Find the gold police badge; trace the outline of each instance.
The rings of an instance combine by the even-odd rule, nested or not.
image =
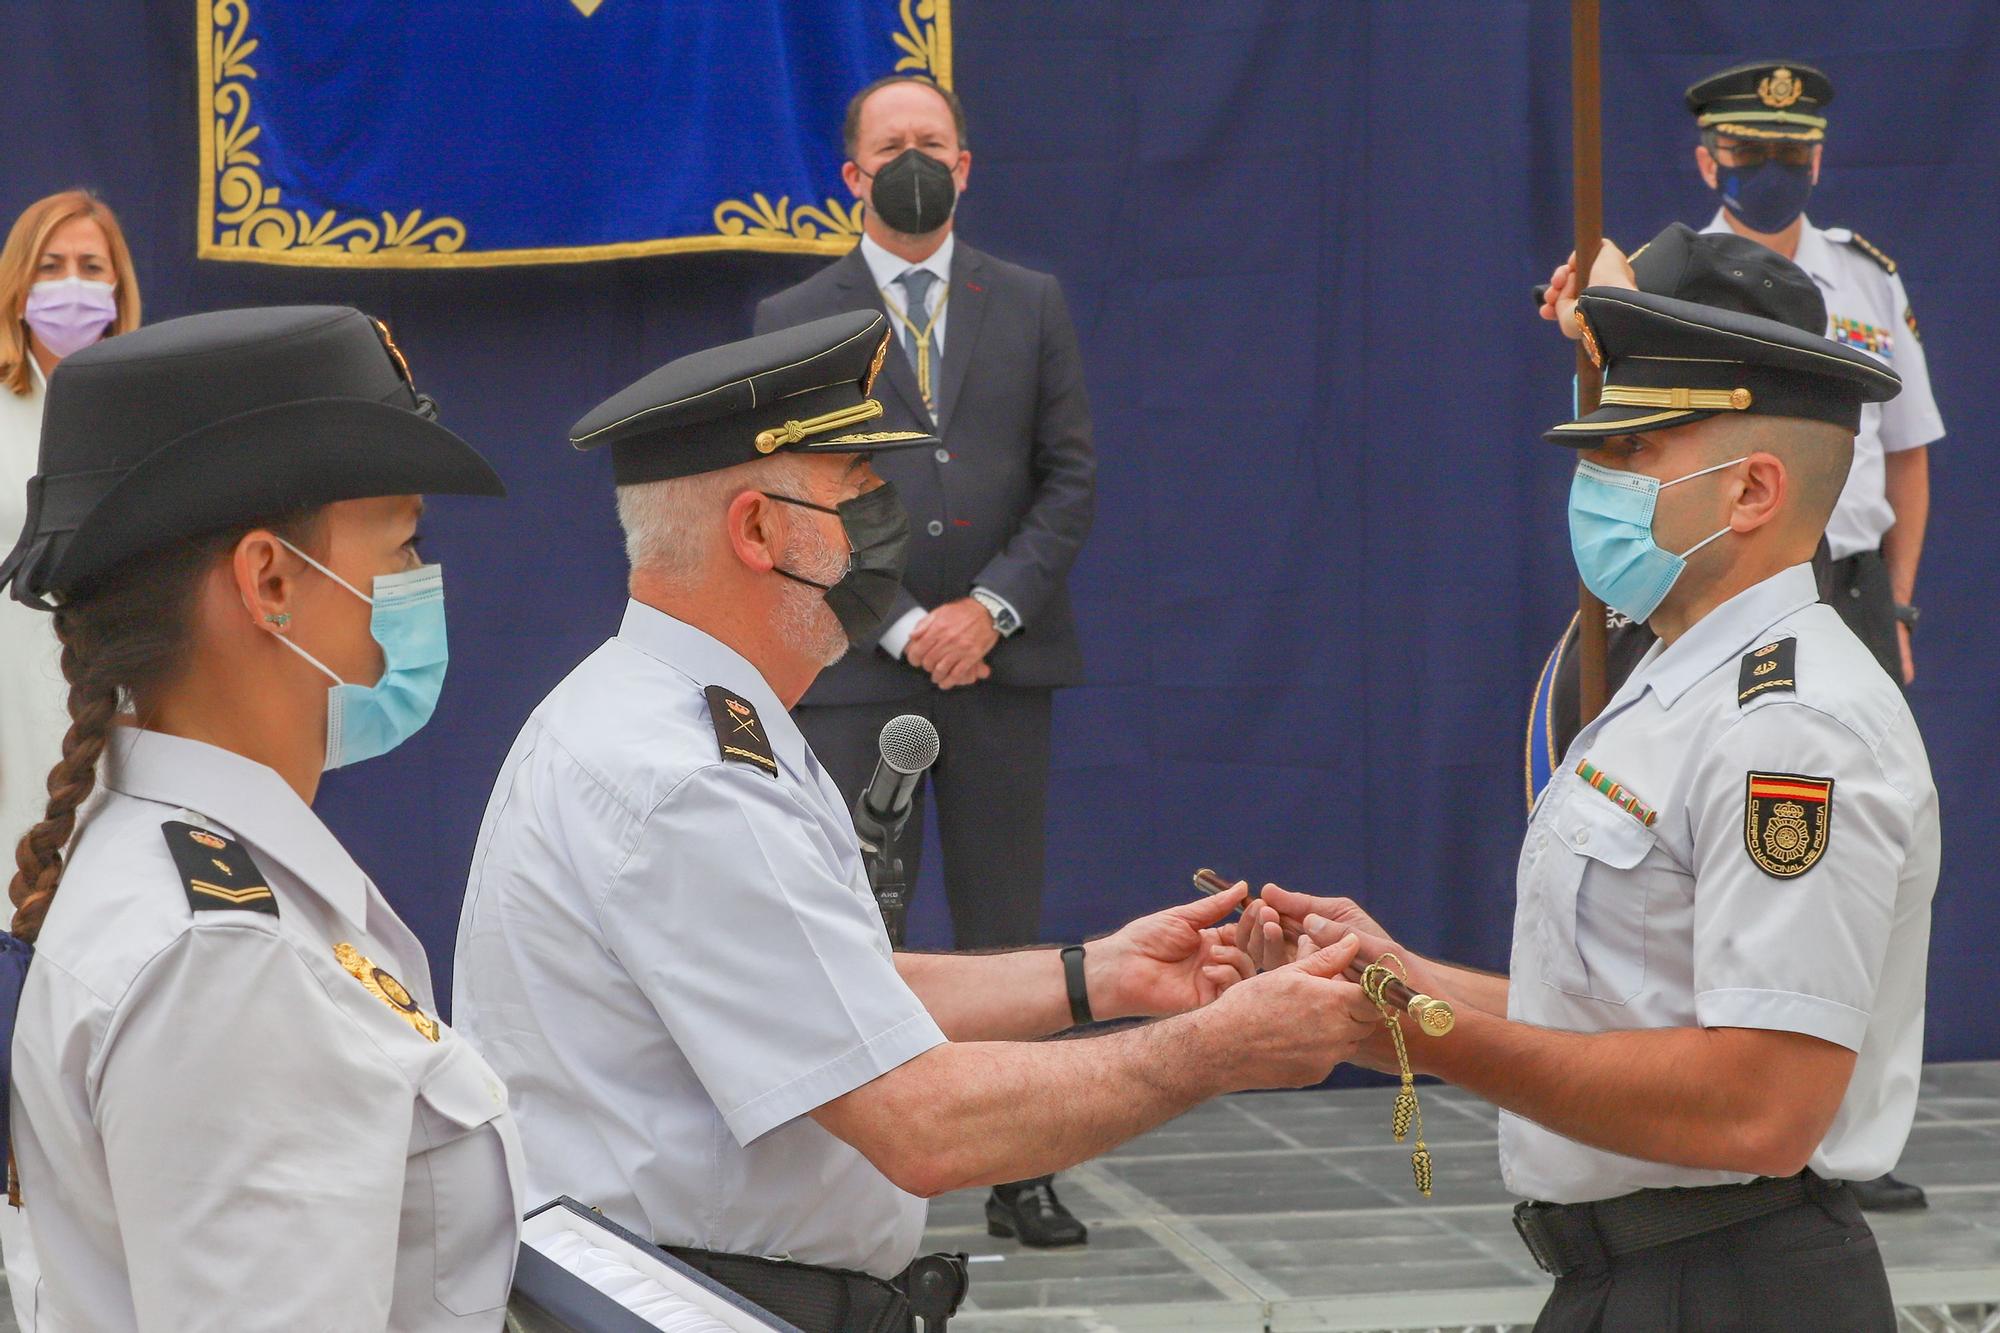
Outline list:
[[[1593,330],[1583,312],[1578,310],[1575,316],[1583,346],[1593,366],[1601,370],[1605,364],[1605,359]]]
[[[1788,108],[1798,101],[1803,92],[1803,84],[1788,68],[1779,67],[1758,84],[1758,96],[1764,105],[1776,109]]]
[[[437,1020],[423,1012],[400,981],[374,964],[345,941],[334,945],[335,960],[370,992],[397,1012],[430,1042],[440,1041],[440,1026]]]
[[[1747,777],[1746,794],[1745,843],[1749,856],[1757,867],[1774,878],[1789,879],[1804,874],[1822,857],[1829,839],[1833,779],[1795,775],[1751,772]]]

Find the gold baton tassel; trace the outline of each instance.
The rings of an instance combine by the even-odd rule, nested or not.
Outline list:
[[[1393,1136],[1398,1143],[1404,1142],[1414,1126],[1415,1139],[1412,1163],[1417,1190],[1426,1198],[1432,1196],[1433,1180],[1432,1160],[1424,1139],[1421,1110],[1414,1084],[1413,1073],[1398,1018],[1384,992],[1390,982],[1404,980],[1397,969],[1407,971],[1401,959],[1391,952],[1364,969],[1361,984],[1364,994],[1375,1004],[1390,1032],[1397,1056],[1401,1083],[1395,1102],[1392,1120]]]

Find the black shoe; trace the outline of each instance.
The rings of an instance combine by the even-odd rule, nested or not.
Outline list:
[[[1890,1174],[1886,1173],[1880,1177],[1866,1181],[1848,1182],[1862,1210],[1873,1212],[1906,1212],[1926,1209],[1928,1205],[1926,1195],[1921,1187],[1901,1180]]]
[[[1036,1248],[1079,1246],[1087,1243],[1088,1229],[1058,1199],[1053,1188],[1053,1176],[1045,1176],[1037,1179],[996,1186],[991,1192],[985,1206],[988,1234],[997,1237],[1017,1237],[1023,1245]]]

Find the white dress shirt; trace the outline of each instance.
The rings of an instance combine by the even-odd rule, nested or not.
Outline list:
[[[67,690],[59,665],[59,648],[49,614],[19,604],[0,587],[0,846],[10,850],[45,810],[47,774],[60,757],[62,739],[68,727]],[[30,357],[30,391],[22,396],[0,387],[0,554],[11,548],[25,523],[27,483],[37,470],[41,419],[47,389],[38,366]]]
[[[938,249],[916,265],[891,253],[864,233],[859,247],[874,283],[892,316],[899,350],[907,346],[909,331],[896,316],[911,320],[919,331],[926,327],[925,320],[935,319],[930,326],[939,356],[943,356],[949,311],[947,300],[956,233],[948,233]],[[878,637],[879,646],[891,657],[900,658],[917,626],[928,613],[928,609],[918,608],[905,612]],[[915,268],[923,268],[938,277],[926,295],[925,310],[916,318],[909,311],[907,290],[898,278]],[[1021,619],[1011,602],[983,586],[978,590],[999,603],[1012,617],[1012,625],[1017,629]],[[1002,636],[1016,631],[1011,627]]]
[[[1582,1032],[1683,1027],[1738,1027],[1803,1033],[1858,1052],[1853,1075],[1832,1126],[1809,1162],[1826,1179],[1871,1180],[1896,1164],[1912,1123],[1921,1064],[1929,919],[1939,866],[1939,811],[1924,746],[1902,694],[1832,609],[1819,603],[1811,567],[1799,564],[1745,591],[1703,618],[1665,649],[1656,643],[1600,717],[1580,732],[1536,805],[1519,863],[1508,1016],[1543,1027]],[[1643,1188],[1715,1185],[1749,1176],[1653,1163],[1591,1148],[1503,1111],[1499,1151],[1507,1187],[1524,1197],[1562,1203],[1604,1199]],[[1831,788],[1819,859],[1806,860],[1791,832],[1760,821],[1751,802],[1752,774]],[[1762,806],[1810,835],[1811,802]],[[1766,861],[1787,854],[1803,872],[1780,876],[1761,868],[1749,849],[1754,836]],[[1746,660],[1756,650],[1788,640],[1793,647]],[[1770,1085],[1755,1093],[1781,1099],[1787,1090]],[[1789,650],[1794,672],[1773,672]],[[1618,784],[1612,796],[1587,779]]]
[[[943,354],[949,311],[946,296],[949,289],[952,256],[955,250],[955,233],[948,233],[938,249],[925,259],[915,264],[891,253],[864,233],[859,247],[874,282],[891,313],[899,348],[906,346],[907,330],[896,316],[908,319],[921,331],[933,316],[936,322],[930,326],[939,354]],[[926,296],[926,309],[915,315],[909,310],[907,288],[898,280],[902,275],[919,267],[936,276]]]
[[[901,1190],[808,1113],[942,1043],[943,1033],[898,974],[844,800],[757,669],[718,639],[635,601],[618,631],[543,699],[517,739],[496,782],[478,841],[458,933],[454,1018],[510,1084],[534,1198],[567,1194],[658,1243],[797,1260],[893,1277],[915,1257],[927,1206]],[[754,714],[712,717],[706,689],[725,689]],[[761,734],[774,767],[746,758]]]
[[[341,943],[402,984],[421,1016],[435,1014],[427,962],[418,941],[310,808],[270,768],[200,742],[119,727],[106,750],[105,794],[88,814],[41,933],[22,999],[13,1047],[12,1140],[42,1278],[36,1300],[38,1331],[295,1329],[499,1330],[511,1285],[522,1211],[518,1148],[500,1081],[467,1043],[442,1024],[431,1035],[336,959]],[[194,836],[174,820],[238,841],[276,900],[277,914],[241,907],[197,910],[168,838]]]
[[[1931,388],[1925,355],[1900,273],[1888,273],[1879,262],[1851,243],[1853,232],[1843,228],[1819,229],[1805,219],[1793,261],[1818,284],[1829,313],[1827,336],[1849,347],[1876,355],[1902,378],[1902,391],[1886,403],[1864,403],[1849,476],[1825,533],[1834,560],[1877,549],[1896,518],[1886,496],[1884,454],[1925,446],[1943,437],[1945,430]],[[1721,209],[1703,230],[1712,233],[1731,231]]]

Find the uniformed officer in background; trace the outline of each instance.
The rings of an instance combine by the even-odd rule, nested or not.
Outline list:
[[[1896,1323],[1882,1258],[1846,1181],[1876,1177],[1897,1159],[1912,1125],[1921,1064],[1926,958],[1939,851],[1938,808],[1924,748],[1904,698],[1849,628],[1818,600],[1808,560],[1840,494],[1863,405],[1891,399],[1899,382],[1879,359],[1799,329],[1820,298],[1811,280],[1776,256],[1762,269],[1730,263],[1704,279],[1737,288],[1736,300],[1705,305],[1636,291],[1621,256],[1608,246],[1590,290],[1558,311],[1606,371],[1601,408],[1548,434],[1582,450],[1569,501],[1572,547],[1583,581],[1607,604],[1659,636],[1601,716],[1579,734],[1535,810],[1521,858],[1511,976],[1493,976],[1417,958],[1404,948],[1413,987],[1460,1005],[1450,1040],[1408,1043],[1423,1067],[1500,1105],[1500,1160],[1530,1252],[1557,1280],[1538,1330],[1889,1329]],[[1247,911],[1241,939],[1261,963],[1282,960],[1286,934],[1362,931],[1366,953],[1394,946],[1355,903],[1270,889]]]
[[[350,308],[310,307],[215,312],[142,328],[67,357],[52,375],[25,530],[0,570],[18,601],[52,612],[72,715],[44,815],[18,845],[12,933],[36,944],[12,1037],[12,1148],[42,1278],[29,1303],[43,1329],[500,1329],[512,1280],[522,1203],[517,1144],[500,1081],[465,1042],[436,1019],[423,947],[310,806],[323,772],[388,751],[427,721],[446,672],[442,571],[417,555],[420,492],[501,495],[488,463],[438,422],[384,328]]]
[[[1706,231],[1732,231],[1766,246],[1798,264],[1820,288],[1829,314],[1828,337],[1879,358],[1897,373],[1904,387],[1894,400],[1864,405],[1849,478],[1826,530],[1833,564],[1826,597],[1894,679],[1907,685],[1914,677],[1913,634],[1918,614],[1913,602],[1929,507],[1928,447],[1946,433],[1932,393],[1918,325],[1897,264],[1867,239],[1844,227],[1817,228],[1803,211],[1819,177],[1833,87],[1825,73],[1797,62],[1761,61],[1724,70],[1691,86],[1685,96],[1702,135],[1695,152],[1698,169],[1722,202]]]
[[[1213,927],[1245,898],[1243,889],[1144,918],[1089,946],[976,955],[892,954],[845,800],[787,712],[826,665],[873,636],[896,601],[908,524],[895,493],[869,467],[873,452],[937,444],[922,431],[881,429],[871,388],[891,347],[884,315],[846,313],[682,358],[592,410],[572,432],[578,448],[609,447],[632,573],[622,628],[551,692],[527,722],[496,781],[475,854],[458,937],[454,1016],[510,1082],[536,1197],[568,1193],[807,1330],[909,1330],[912,1292],[930,1330],[956,1297],[934,1305],[916,1254],[930,1194],[1057,1171],[1098,1154],[1223,1091],[1318,1082],[1380,1019],[1340,971],[1355,953],[1351,940],[1288,970],[1235,987],[1249,961]],[[1032,1040],[1093,1018],[1174,1014],[1168,1021],[1072,1042]]]

